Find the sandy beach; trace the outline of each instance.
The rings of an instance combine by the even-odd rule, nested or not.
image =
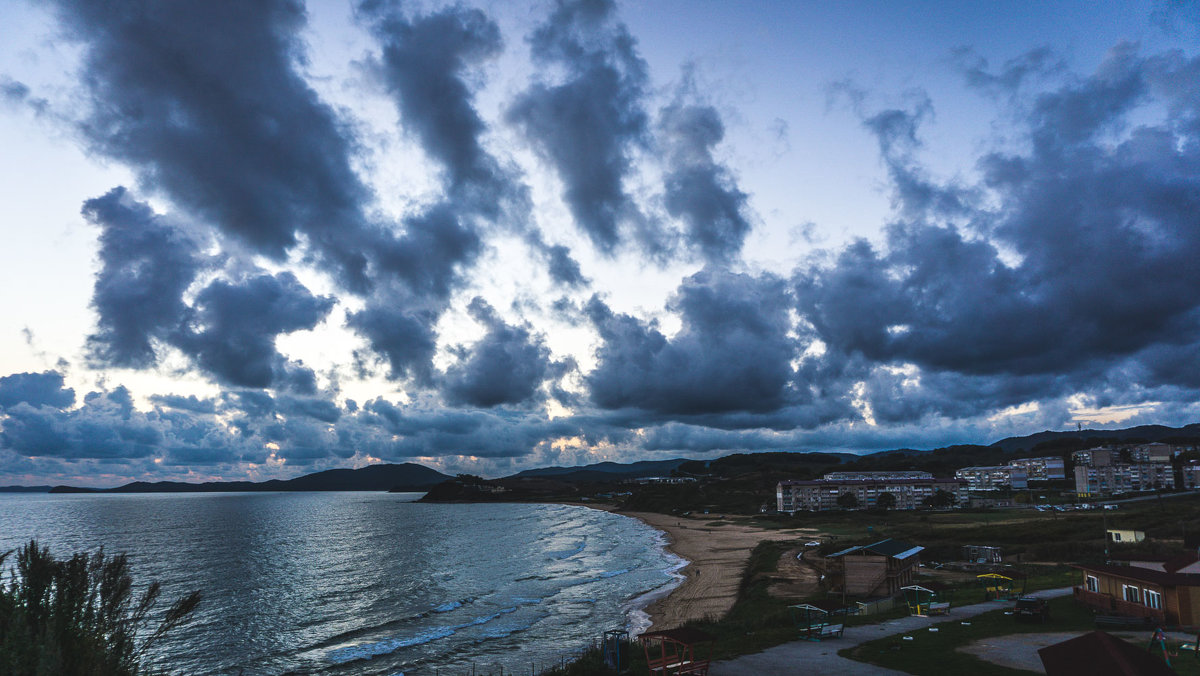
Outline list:
[[[690,620],[721,617],[731,609],[736,599],[743,570],[754,547],[763,540],[792,541],[803,536],[796,531],[765,530],[734,519],[724,519],[714,515],[698,515],[694,517],[682,517],[656,513],[619,511],[613,510],[620,514],[638,519],[668,535],[668,550],[689,562],[680,572],[685,576],[681,585],[665,597],[657,600],[646,608],[655,629],[675,628]]]

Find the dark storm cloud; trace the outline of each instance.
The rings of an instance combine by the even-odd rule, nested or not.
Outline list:
[[[451,196],[494,212],[502,191],[509,189],[507,177],[503,175],[497,163],[480,145],[480,137],[487,127],[473,106],[473,95],[465,79],[468,71],[495,57],[503,48],[498,26],[479,10],[454,6],[408,22],[393,6],[372,0],[361,4],[359,10],[369,21],[382,46],[382,57],[373,67],[395,100],[406,129],[417,135],[426,151],[447,169]]]
[[[596,246],[610,254],[620,242],[622,222],[640,220],[637,208],[622,184],[631,170],[631,151],[647,142],[647,119],[642,102],[648,79],[645,65],[635,49],[635,41],[623,24],[615,23],[615,5],[609,0],[560,0],[548,21],[529,38],[534,63],[546,68],[562,68],[566,78],[560,83],[536,83],[520,95],[508,110],[508,120],[520,128],[533,148],[554,167],[564,184],[565,198],[577,225],[585,231]],[[651,243],[654,233],[647,233],[644,243]]]
[[[661,110],[658,126],[659,141],[667,153],[667,172],[665,176],[665,204],[670,215],[684,222],[689,241],[710,261],[725,261],[737,256],[751,227],[745,216],[747,195],[739,190],[730,172],[713,158],[713,148],[724,138],[724,126],[717,111],[710,106],[676,103]]]
[[[770,275],[755,277],[708,268],[684,281],[669,306],[681,316],[682,328],[670,340],[655,327],[628,315],[614,313],[598,298],[591,301],[586,310],[604,342],[597,351],[598,366],[585,377],[593,402],[606,409],[632,407],[667,415],[696,415],[743,411],[770,411],[785,403],[795,346],[788,336],[790,329],[789,311],[793,302],[783,281]]]
[[[24,403],[36,408],[43,406],[59,409],[69,408],[75,401],[75,393],[73,389],[64,387],[64,379],[61,373],[54,371],[46,371],[41,373],[16,373],[8,376],[0,377],[0,411]]]
[[[184,319],[188,311],[182,296],[202,267],[196,243],[143,202],[136,201],[120,186],[101,197],[85,201],[83,212],[89,221],[101,229],[99,257],[102,265],[95,281],[91,305],[98,313],[98,331],[88,338],[88,352],[94,360],[118,366],[143,367],[155,365],[157,358],[153,342],[167,339]]]
[[[28,456],[69,458],[139,458],[151,455],[163,440],[162,432],[142,414],[133,409],[129,392],[122,386],[108,392],[93,392],[86,395],[83,407],[66,411],[43,407],[35,408],[24,402],[5,409],[0,432],[0,447]]]
[[[798,309],[834,357],[860,355],[872,364],[915,364],[925,372],[908,385],[878,373],[864,380],[877,414],[886,421],[911,420],[927,411],[963,417],[1014,404],[1078,392],[1103,391],[1116,383],[1115,373],[1136,374],[1124,387],[1197,386],[1196,369],[1185,365],[1195,353],[1200,333],[1200,267],[1194,263],[1200,251],[1200,136],[1196,125],[1199,63],[1175,53],[1144,58],[1130,45],[1119,45],[1093,75],[1032,97],[1023,111],[1030,149],[1023,153],[989,153],[978,161],[983,183],[965,188],[927,179],[913,158],[920,112],[889,111],[867,118],[866,125],[877,135],[891,174],[901,220],[889,225],[882,249],[859,240],[846,248],[828,265],[801,270],[796,277]],[[1145,104],[1167,112],[1157,123],[1135,115]]]
[[[62,0],[60,16],[67,33],[84,45],[84,79],[92,95],[92,109],[81,127],[95,151],[130,164],[147,186],[167,193],[174,202],[278,260],[297,242],[297,231],[305,234],[323,258],[334,265],[349,287],[365,287],[364,259],[353,250],[363,226],[360,205],[368,194],[350,167],[351,142],[333,113],[293,68],[304,60],[299,33],[307,20],[302,4],[289,0],[271,0],[249,3],[186,3],[130,2],[117,5],[89,0]]]
[[[550,363],[550,351],[539,337],[532,335],[529,326],[513,326],[503,321],[491,306],[477,296],[468,308],[471,315],[487,328],[485,335],[476,343],[462,350],[461,361],[447,369],[442,386],[444,394],[450,403],[458,406],[467,405],[489,408],[503,404],[519,404],[532,398],[547,375]]]
[[[216,280],[198,293],[195,304],[195,320],[173,342],[222,382],[243,387],[270,387],[278,375],[301,367],[289,365],[274,347],[278,335],[304,329],[311,329],[325,317],[333,306],[333,298],[313,296],[289,271],[275,275],[262,274],[240,283]]]
[[[421,307],[405,294],[397,294],[393,297],[379,295],[371,300],[363,310],[348,314],[347,325],[368,341],[373,351],[385,359],[389,368],[389,377],[395,379],[411,377],[421,384],[430,384],[432,375],[432,359],[437,347],[437,337],[434,326],[441,311]],[[366,357],[357,354],[361,363],[366,361]]]

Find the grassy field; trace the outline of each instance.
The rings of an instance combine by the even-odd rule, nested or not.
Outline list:
[[[841,656],[921,676],[938,676],[949,673],[977,676],[1011,676],[1034,673],[1000,666],[976,658],[956,649],[986,638],[1023,633],[1075,632],[1082,634],[1093,630],[1092,613],[1076,604],[1070,596],[1051,600],[1051,620],[1045,624],[1017,622],[1003,611],[989,612],[971,619],[968,626],[955,619],[936,625],[938,633],[923,630],[911,633],[913,640],[907,642],[899,635],[888,637],[839,651]],[[1200,676],[1200,663],[1190,653],[1172,659],[1172,665],[1181,676]],[[1146,637],[1134,643],[1144,648],[1149,638],[1149,632]]]

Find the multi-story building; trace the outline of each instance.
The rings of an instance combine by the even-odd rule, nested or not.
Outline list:
[[[1118,464],[1092,467],[1077,465],[1075,469],[1076,492],[1081,497],[1085,497],[1162,489],[1173,489],[1175,485],[1173,469],[1169,464],[1155,463],[1140,463],[1136,464]]]
[[[1099,447],[1091,449],[1072,452],[1072,459],[1075,466],[1081,466],[1098,467],[1110,465],[1119,460],[1119,453],[1113,449]]]
[[[885,479],[896,479],[900,480],[917,479],[932,479],[933,475],[929,472],[919,471],[861,471],[857,472],[834,472],[825,474],[823,478],[828,481],[837,481],[870,479],[874,480]]]
[[[1025,458],[1008,461],[1008,467],[1021,469],[1025,471],[1028,480],[1049,481],[1066,479],[1064,458],[1050,456],[1048,457]]]
[[[780,482],[777,486],[777,508],[779,512],[793,513],[799,511],[822,511],[844,509],[837,501],[842,495],[853,495],[856,508],[872,508],[877,506],[879,495],[890,493],[895,499],[893,509],[915,509],[922,506],[940,490],[954,495],[956,505],[965,498],[965,484],[955,479],[937,479],[930,476],[911,478],[889,478],[892,473],[881,472],[879,477],[871,476],[875,473],[853,473],[857,478],[829,478],[848,473],[831,473],[821,480],[794,480]]]
[[[1020,467],[1002,466],[974,466],[960,469],[955,471],[955,478],[966,482],[970,490],[995,490],[1003,488],[1010,488],[1023,489],[1027,487],[1027,477],[1026,470]]]
[[[1177,450],[1171,445],[1163,443],[1148,443],[1129,448],[1129,457],[1132,462],[1139,463],[1170,463],[1174,458]]]
[[[1200,465],[1195,460],[1190,463],[1182,466],[1180,470],[1180,486],[1187,490],[1195,490],[1200,488]]]

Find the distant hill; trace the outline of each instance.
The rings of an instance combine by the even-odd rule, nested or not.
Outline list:
[[[50,492],[52,487],[50,486],[17,486],[6,486],[0,487],[0,493],[8,492],[27,493],[41,493]]]
[[[661,461],[643,461],[628,463],[603,462],[584,466],[570,467],[551,467],[526,470],[505,478],[510,479],[541,478],[553,478],[560,481],[575,482],[604,481],[617,481],[625,479],[665,476],[670,476],[674,470],[689,461],[685,459],[673,459]]]
[[[991,446],[1000,448],[1007,452],[1020,452],[1033,451],[1039,447],[1046,449],[1062,447],[1068,450],[1077,450],[1104,440],[1111,440],[1117,442],[1172,442],[1189,441],[1193,444],[1200,443],[1200,423],[1193,423],[1180,428],[1175,428],[1158,425],[1146,425],[1117,430],[1097,430],[1089,429],[1058,432],[1046,431],[1022,437],[1011,437],[996,442]],[[1077,445],[1079,448],[1066,448]]]
[[[358,469],[333,469],[306,475],[288,480],[272,480],[261,482],[238,481],[193,483],[175,482],[135,482],[111,489],[81,489],[63,486],[50,489],[55,493],[82,492],[131,493],[180,492],[254,492],[279,491],[423,491],[451,477],[416,463],[371,465]]]

